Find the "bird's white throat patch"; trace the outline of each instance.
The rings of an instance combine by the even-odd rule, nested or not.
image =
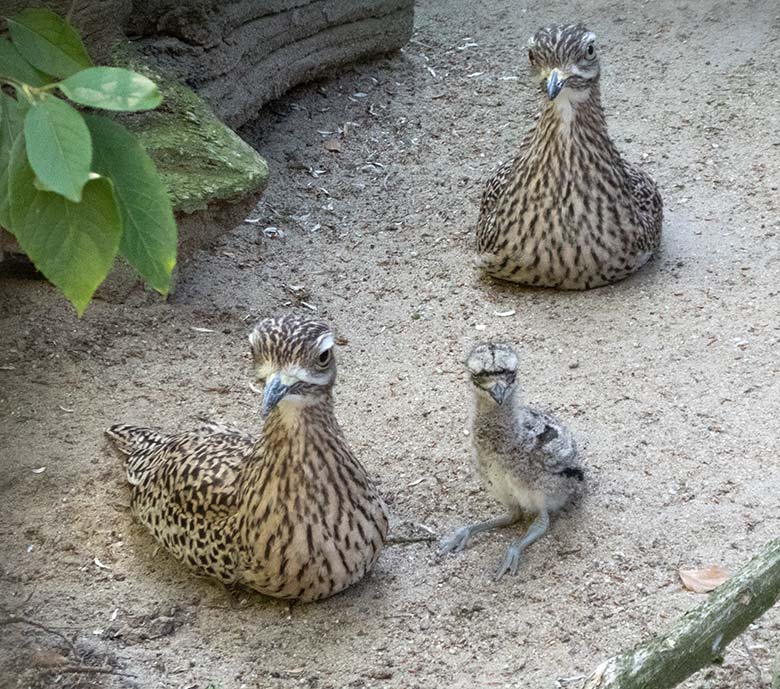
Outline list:
[[[574,90],[565,86],[554,100],[553,103],[561,119],[563,126],[562,128],[565,133],[569,133],[575,114],[575,110],[578,104],[587,100],[589,94],[587,90]]]

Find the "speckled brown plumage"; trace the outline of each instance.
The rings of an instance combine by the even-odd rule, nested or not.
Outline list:
[[[132,511],[166,549],[195,571],[229,584],[243,584],[272,597],[311,601],[335,594],[363,577],[372,568],[385,541],[388,527],[384,506],[365,470],[349,449],[334,413],[331,392],[336,372],[332,354],[333,334],[324,322],[289,316],[262,321],[249,336],[258,377],[266,381],[262,411],[266,417],[260,438],[217,424],[206,424],[190,432],[170,435],[152,429],[123,425],[112,426],[107,433],[126,462],[127,476],[132,486]]]
[[[640,268],[660,245],[663,203],[654,182],[644,171],[623,159],[610,139],[600,100],[600,68],[595,49],[595,35],[579,25],[541,29],[530,41],[529,58],[545,92],[546,103],[533,130],[523,139],[517,156],[500,167],[484,189],[476,235],[480,267],[494,277],[526,285],[574,289],[592,288],[620,280]]]

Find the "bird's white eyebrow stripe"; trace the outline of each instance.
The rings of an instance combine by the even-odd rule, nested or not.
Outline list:
[[[334,339],[332,334],[328,332],[321,335],[317,342],[318,351],[321,353],[334,346]]]
[[[327,383],[328,378],[327,374],[324,374],[293,364],[288,365],[281,368],[277,368],[269,362],[265,362],[255,367],[255,373],[257,377],[265,379],[277,373],[282,373],[298,381],[319,385],[323,385]]]
[[[323,385],[327,383],[328,377],[327,373],[322,373],[308,369],[298,365],[293,364],[285,367],[283,370],[286,374],[293,377],[297,380],[303,382],[318,385]]]

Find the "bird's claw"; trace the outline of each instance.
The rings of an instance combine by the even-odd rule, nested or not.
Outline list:
[[[501,579],[505,574],[509,573],[514,576],[518,570],[521,558],[522,550],[515,545],[510,545],[507,549],[504,557],[495,574],[495,580],[497,581]]]
[[[440,544],[438,554],[441,555],[448,553],[456,553],[464,550],[471,536],[471,530],[467,525],[459,529],[450,537],[443,540]]]

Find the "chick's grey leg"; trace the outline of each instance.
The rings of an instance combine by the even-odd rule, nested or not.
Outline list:
[[[472,536],[486,531],[511,525],[518,521],[521,516],[521,512],[513,512],[503,516],[483,522],[464,526],[459,529],[451,536],[443,540],[440,545],[439,554],[451,552],[459,552],[463,550]]]
[[[529,527],[523,538],[512,543],[507,549],[504,557],[496,572],[496,580],[500,579],[502,576],[508,572],[514,575],[518,569],[522,552],[529,546],[545,534],[548,530],[550,521],[548,512],[543,509]]]

